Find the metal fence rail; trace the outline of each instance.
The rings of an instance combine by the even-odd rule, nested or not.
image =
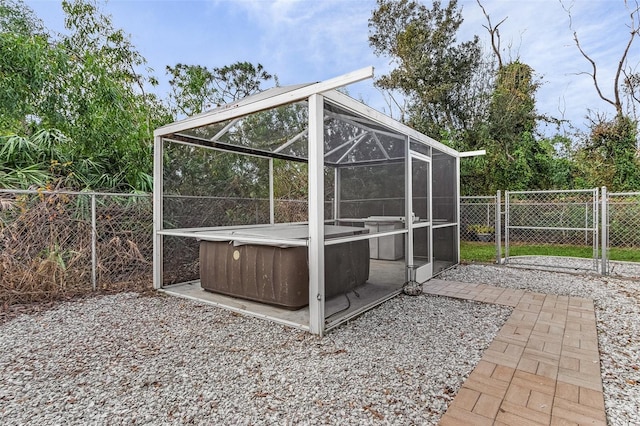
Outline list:
[[[519,243],[520,256],[526,255],[526,249],[528,245],[577,245],[592,246],[592,266],[585,268],[598,270],[600,266],[599,237],[599,190],[595,188],[586,190],[540,191],[505,191],[505,263],[512,262],[511,249],[511,243]],[[571,269],[582,269],[582,266],[571,265]],[[518,264],[530,264],[525,260],[519,260]],[[540,266],[539,260],[534,265]],[[555,268],[563,265],[554,264]]]

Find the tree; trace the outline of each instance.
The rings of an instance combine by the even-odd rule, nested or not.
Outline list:
[[[51,45],[49,36],[31,10],[16,1],[0,0],[0,88],[0,134],[19,133],[32,133],[30,127],[39,116],[40,109],[47,96],[45,91],[52,75],[58,74],[65,59],[62,51]]]
[[[431,9],[413,0],[377,0],[377,7],[369,21],[369,41],[375,54],[389,56],[396,67],[376,81],[376,85],[385,90],[399,90],[408,100],[409,124],[421,131],[438,139],[444,131],[452,132],[472,128],[484,111],[483,98],[474,91],[476,74],[475,70],[480,67],[483,59],[478,37],[474,37],[471,41],[456,44],[456,34],[463,20],[456,0],[451,0],[444,8],[439,1],[434,1]]]
[[[167,149],[172,160],[165,171],[165,185],[171,192],[186,195],[212,195],[230,197],[245,197],[266,196],[268,192],[268,163],[264,160],[227,153],[223,154],[203,148],[170,144]],[[266,72],[261,64],[254,65],[248,62],[237,62],[232,65],[210,69],[204,66],[178,64],[173,67],[167,66],[167,72],[170,76],[171,93],[169,97],[170,109],[176,118],[197,114],[226,103],[232,102],[261,91],[264,84],[277,78]],[[224,123],[197,129],[197,135],[208,140],[214,137],[227,125],[231,126],[218,137],[220,142],[242,145],[251,144],[255,148],[268,149],[265,145],[277,139],[291,121],[291,117],[277,116],[279,112],[288,110],[284,108],[266,111],[231,123]]]
[[[640,186],[640,163],[636,155],[636,145],[638,137],[637,122],[626,116],[618,116],[612,120],[607,120],[602,117],[595,118],[590,125],[591,131],[583,145],[576,154],[576,162],[578,167],[576,178],[580,185],[586,187],[606,186],[613,191],[637,191]]]
[[[56,111],[48,111],[53,126],[58,128],[74,140],[74,161],[82,162],[78,167],[93,169],[92,182],[86,182],[87,186],[112,188],[116,190],[134,189],[148,191],[152,188],[151,163],[152,131],[170,119],[163,111],[158,100],[145,92],[145,85],[156,85],[155,79],[141,74],[138,69],[144,69],[145,61],[122,30],[113,27],[110,17],[101,13],[94,2],[76,1],[62,3],[66,15],[65,24],[70,33],[60,41],[69,57],[67,74],[59,76],[57,83],[62,95],[55,106]]]
[[[577,32],[573,27],[571,8],[563,6],[569,17],[570,22],[569,27],[573,30],[574,42],[578,50],[590,65],[591,70],[581,73],[589,76],[600,99],[614,108],[615,116],[611,119],[605,114],[596,114],[589,111],[590,133],[575,156],[579,166],[578,181],[584,185],[595,186],[605,185],[616,191],[637,190],[640,186],[640,162],[638,158],[638,129],[637,104],[640,103],[639,88],[640,77],[628,63],[628,56],[632,45],[636,38],[640,36],[640,7],[637,1],[633,2],[625,2],[629,15],[629,38],[621,53],[612,82],[612,95],[606,95],[598,75],[598,65],[581,44]]]
[[[32,10],[24,5],[21,1],[15,0],[0,0],[0,32],[16,34],[25,36],[36,35],[45,35],[45,30],[42,21],[38,19]]]
[[[573,33],[575,45],[583,57],[590,63],[591,71],[580,73],[590,76],[593,81],[594,87],[599,97],[604,101],[614,107],[618,116],[625,114],[623,99],[620,92],[626,87],[633,94],[637,88],[635,75],[629,67],[627,59],[632,45],[635,39],[640,36],[640,7],[636,0],[635,7],[630,9],[626,0],[625,1],[629,14],[630,21],[629,28],[629,38],[621,53],[612,84],[613,96],[607,96],[601,88],[601,84],[598,78],[598,65],[583,48],[579,40],[577,31],[573,29],[571,7],[567,7],[561,2],[569,18],[569,26]],[[632,95],[631,100],[635,100]]]
[[[2,133],[8,136],[1,141],[7,146],[27,148],[30,144],[15,144],[18,140],[35,142],[47,139],[33,137],[40,132],[64,136],[55,139],[59,142],[56,151],[47,151],[61,158],[51,157],[47,163],[67,164],[64,184],[76,189],[89,188],[122,191],[135,190],[150,191],[152,187],[152,130],[170,119],[157,98],[146,93],[145,86],[156,84],[155,79],[138,71],[144,68],[145,60],[136,50],[125,33],[113,27],[110,17],[103,14],[94,2],[77,0],[62,2],[68,34],[54,38],[42,30],[32,13],[23,3],[3,1],[1,10],[2,18],[0,77],[4,89],[0,95]],[[47,172],[48,165],[44,165],[43,172]]]
[[[175,118],[193,115],[214,108],[223,104],[230,103],[260,91],[263,84],[275,79],[276,83],[278,78],[266,72],[261,64],[254,65],[248,62],[237,62],[231,65],[212,69],[198,65],[177,64],[173,67],[167,65],[166,70],[171,77],[170,81],[171,91],[169,98],[170,108]]]

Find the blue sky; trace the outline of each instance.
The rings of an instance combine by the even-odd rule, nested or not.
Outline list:
[[[376,68],[376,76],[389,70],[388,60],[374,55],[368,43],[368,20],[376,4],[374,0],[112,0],[102,5],[102,10],[112,16],[114,25],[130,34],[134,44],[148,62],[161,82],[158,93],[163,96],[168,89],[165,66],[178,63],[197,64],[212,67],[228,65],[237,61],[261,63],[267,71],[278,76],[282,85],[323,80],[371,65]],[[589,64],[579,53],[574,43],[567,14],[558,0],[483,0],[482,4],[490,15],[493,24],[508,18],[500,27],[504,58],[517,58],[533,67],[544,83],[538,93],[537,111],[558,117],[563,116],[583,128],[588,109],[613,114],[613,108],[598,98],[590,77],[578,73],[592,70]],[[629,15],[623,0],[564,0],[564,5],[572,7],[573,23],[583,47],[599,65],[598,71],[604,94],[612,98],[613,73],[629,37]],[[487,22],[475,0],[459,0],[465,20],[459,36],[460,42],[478,34],[484,40],[486,50],[490,48],[487,32],[482,26]],[[63,16],[59,0],[26,0],[49,29],[63,31]],[[361,98],[376,109],[388,111],[387,102],[369,81],[348,87],[352,97]],[[640,40],[636,40],[630,55],[630,65],[636,69],[640,60]]]

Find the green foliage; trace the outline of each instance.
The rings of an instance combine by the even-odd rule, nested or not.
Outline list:
[[[525,64],[515,61],[504,66],[498,70],[495,89],[493,94],[489,111],[489,118],[492,133],[517,137],[525,132],[531,132],[535,126],[536,117],[535,112],[535,93],[539,86],[533,79],[533,69]]]
[[[463,20],[456,0],[451,0],[444,8],[439,1],[434,1],[431,10],[415,0],[379,0],[369,22],[370,33],[369,40],[375,54],[388,56],[396,66],[390,73],[379,78],[375,84],[384,90],[398,90],[409,99],[410,122],[413,127],[437,139],[442,131],[469,128],[480,108],[476,105],[470,109],[470,103],[477,93],[473,91],[474,70],[481,66],[482,58],[479,38],[456,44],[456,34]]]
[[[534,71],[528,65],[515,61],[495,69],[493,63],[482,56],[478,38],[457,44],[456,35],[463,20],[456,0],[449,1],[444,7],[438,0],[429,8],[412,0],[379,0],[369,22],[370,34],[369,40],[376,54],[389,56],[397,67],[375,83],[383,89],[399,91],[409,99],[409,125],[461,151],[484,149],[488,152],[484,157],[466,159],[461,162],[461,194],[486,194],[501,190],[544,189],[571,185],[571,170],[568,157],[561,157],[555,149],[556,140],[540,139],[535,132],[538,117],[535,110],[535,94],[540,84],[534,77]]]
[[[535,109],[535,94],[540,84],[534,80],[533,68],[516,61],[505,65],[498,70],[485,122],[465,135],[460,149],[486,149],[487,155],[463,161],[461,165],[462,194],[484,194],[494,193],[498,190],[525,190],[563,188],[571,185],[571,164],[567,155],[562,153],[571,143],[558,136],[550,139],[537,137],[535,129],[538,118]]]
[[[37,34],[44,34],[44,29],[43,24],[35,15],[32,10],[27,7],[19,0],[0,0],[0,33],[9,33],[26,36]]]
[[[261,64],[254,65],[248,62],[237,62],[229,66],[211,69],[198,65],[176,64],[175,68],[167,65],[166,71],[171,77],[169,82],[172,90],[169,96],[170,107],[174,116],[191,116],[227,103],[233,102],[247,96],[260,91],[262,84],[277,78],[266,72]]]
[[[164,101],[148,92],[158,82],[125,32],[115,27],[96,0],[63,0],[66,34],[52,36],[29,7],[19,0],[0,0],[0,173],[1,186],[68,186],[73,189],[152,190],[152,133],[155,128],[181,117],[198,113],[260,91],[265,83],[278,80],[261,66],[241,61],[221,68],[179,64],[167,67],[172,91]],[[375,82],[381,89],[400,92],[407,98],[408,124],[459,150],[487,149],[487,156],[461,160],[462,194],[487,194],[499,189],[537,189],[606,186],[615,191],[640,189],[640,168],[636,150],[637,122],[621,115],[612,120],[594,119],[588,136],[576,152],[574,142],[565,137],[542,138],[536,132],[535,94],[540,84],[529,66],[516,60],[496,70],[494,63],[483,56],[477,36],[466,42],[457,42],[457,33],[463,20],[457,0],[434,2],[428,6],[416,0],[378,0],[369,22],[369,42],[376,54],[389,57],[394,68]],[[305,119],[296,110],[276,109],[247,119],[228,136],[228,141],[269,150],[296,135]],[[213,156],[198,167],[193,151],[178,152],[183,165],[176,172],[175,180],[189,167],[195,186],[201,175],[222,180],[231,194],[260,193],[255,184],[267,173],[262,165],[242,159],[225,164]],[[305,165],[284,163],[276,167],[276,192],[287,197],[305,197],[305,187],[292,185],[286,174],[307,178]],[[624,89],[631,101],[637,101],[638,75],[627,74]],[[290,149],[304,155],[304,138]],[[203,135],[214,136],[213,128],[199,130]]]
[[[41,117],[40,111],[51,98],[53,89],[51,82],[52,77],[64,72],[63,64],[65,60],[63,51],[50,43],[49,37],[43,32],[29,32],[41,31],[38,23],[29,20],[34,19],[28,9],[11,9],[17,5],[3,0],[0,4],[0,21],[2,28],[0,35],[0,102],[0,135],[14,132],[28,133]]]
[[[155,84],[155,79],[138,73],[145,62],[123,31],[113,27],[110,17],[102,14],[94,1],[63,1],[67,34],[53,38],[42,31],[32,12],[22,3],[4,1],[0,8],[2,31],[0,35],[0,83],[4,89],[0,93],[0,134],[9,135],[3,140],[4,152],[30,156],[34,151],[26,145],[31,142],[40,150],[37,140],[45,132],[56,133],[56,151],[37,151],[49,157],[27,165],[22,157],[8,158],[5,167],[6,181],[19,170],[33,171],[21,180],[9,179],[14,184],[40,184],[69,185],[76,189],[88,188],[121,191],[135,190],[150,191],[152,187],[152,133],[155,128],[171,120],[158,98],[145,93],[145,87]],[[19,150],[16,144],[17,140],[23,141]],[[58,164],[66,164],[63,171]],[[57,170],[50,170],[52,163]]]
[[[58,99],[57,110],[65,113],[52,116],[52,124],[74,140],[74,157],[90,160],[84,167],[91,171],[93,163],[99,166],[89,185],[94,186],[106,185],[115,190],[151,190],[152,149],[152,133],[154,128],[169,121],[170,117],[162,111],[156,98],[145,93],[145,84],[154,84],[154,79],[139,74],[136,70],[145,64],[144,58],[136,51],[123,31],[113,28],[110,18],[102,14],[94,3],[76,1],[62,3],[66,15],[65,24],[70,33],[60,41],[69,56],[68,70],[60,86],[65,96]]]
[[[549,158],[554,154],[551,145],[537,141],[533,133],[536,121],[535,104],[535,95],[538,85],[533,79],[533,70],[528,65],[515,61],[504,66],[498,70],[495,88],[491,100],[487,125],[487,166],[492,170],[492,181],[488,190],[492,193],[499,189],[514,190],[541,189],[548,174]]]
[[[576,179],[579,185],[588,187],[605,186],[611,191],[637,191],[640,187],[640,162],[637,156],[636,146],[638,135],[637,123],[627,116],[618,116],[612,120],[608,120],[601,118],[592,121],[590,135],[583,145],[576,154],[575,159],[577,168]]]
[[[28,137],[21,136],[14,134],[0,137],[0,187],[43,187],[58,177],[63,177],[69,164],[65,161],[66,157],[63,146],[68,141],[64,134],[56,130],[48,130],[42,129]]]
[[[167,73],[171,75],[170,83],[172,90],[170,95],[171,109],[174,116],[190,116],[212,108],[217,104],[216,96],[217,92],[213,85],[213,74],[205,67],[197,65],[186,65],[178,63],[175,67],[166,66]]]

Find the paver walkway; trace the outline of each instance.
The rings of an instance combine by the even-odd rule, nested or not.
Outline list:
[[[606,425],[606,419],[598,347],[596,323],[593,301],[585,298],[542,294],[482,285],[461,283],[434,279],[424,283],[423,288],[424,293],[505,305],[514,307],[512,314],[484,354],[480,362],[464,383],[441,420],[440,425]]]

